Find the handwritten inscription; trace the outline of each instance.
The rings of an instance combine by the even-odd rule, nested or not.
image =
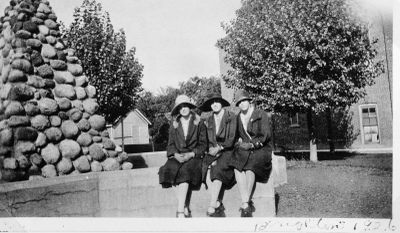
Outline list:
[[[303,219],[299,220],[291,219],[285,219],[269,220],[259,224],[255,224],[254,231],[257,232],[265,232],[282,230],[295,231],[303,231],[316,230],[326,232],[341,232],[345,231],[364,232],[394,232],[399,229],[392,222],[392,220],[388,220],[360,219],[328,219],[321,218],[317,219]]]

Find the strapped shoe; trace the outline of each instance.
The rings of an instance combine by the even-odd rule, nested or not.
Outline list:
[[[225,210],[224,206],[221,201],[220,204],[217,208],[211,206],[209,207],[214,209],[214,212],[207,211],[207,213],[206,213],[208,217],[226,217],[224,210]]]
[[[251,212],[255,212],[256,208],[255,209],[254,203],[251,199],[248,203],[251,209]]]
[[[181,212],[177,211],[176,214],[176,218],[182,218],[186,217],[185,213],[183,212]]]
[[[241,213],[241,217],[253,217],[252,214],[252,210],[249,204],[248,203],[247,207],[243,208],[242,206],[239,210]]]
[[[185,218],[192,218],[191,209],[190,211],[189,207],[185,207],[184,210],[184,214]]]

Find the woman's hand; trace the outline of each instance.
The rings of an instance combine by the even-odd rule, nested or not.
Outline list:
[[[182,163],[186,161],[185,158],[184,154],[176,153],[175,152],[174,157],[178,162]]]
[[[210,147],[209,149],[209,153],[208,151],[209,155],[214,156],[216,156],[221,150],[222,149],[218,146],[216,147]]]
[[[195,157],[195,153],[193,152],[187,152],[182,154],[184,159],[184,163],[185,162]]]
[[[251,143],[247,143],[243,142],[239,144],[239,148],[243,149],[244,150],[249,150],[254,148],[254,145]]]

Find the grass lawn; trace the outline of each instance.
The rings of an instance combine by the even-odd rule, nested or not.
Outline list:
[[[292,159],[287,161],[287,167],[288,183],[275,189],[277,202],[277,217],[317,217],[350,218],[392,218],[392,154],[362,154],[360,155],[348,155],[335,158],[335,160],[322,160],[316,163],[301,159],[301,160]]]

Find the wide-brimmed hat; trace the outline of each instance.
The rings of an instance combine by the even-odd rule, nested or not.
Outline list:
[[[216,101],[217,102],[221,103],[222,107],[230,106],[229,102],[223,98],[222,97],[220,94],[213,94],[198,108],[202,111],[209,112],[207,111],[212,111],[211,106],[212,103]]]
[[[192,102],[192,101],[188,96],[184,95],[178,95],[176,98],[174,107],[173,108],[171,112],[172,117],[173,116],[178,115],[179,111],[179,107],[184,104],[186,104],[192,109],[196,108],[196,107]]]
[[[252,99],[248,93],[244,90],[239,89],[239,90],[236,91],[234,97],[235,106],[238,106],[240,102],[244,100],[248,100],[251,101]]]

